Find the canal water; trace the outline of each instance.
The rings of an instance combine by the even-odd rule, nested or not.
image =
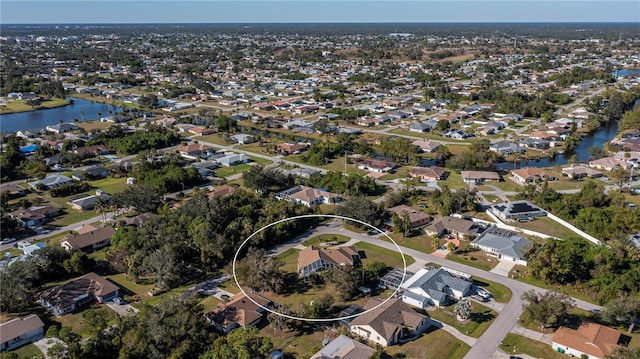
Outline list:
[[[509,162],[495,163],[494,166],[500,170],[506,170],[523,168],[528,167],[550,167],[556,165],[562,165],[567,164],[570,158],[575,154],[579,162],[590,159],[589,148],[594,146],[602,148],[605,142],[612,140],[618,132],[618,121],[609,121],[589,136],[582,139],[581,143],[572,151],[565,152],[565,153],[556,155],[555,158],[544,158],[536,160],[519,161],[514,167],[514,162]]]
[[[88,100],[69,97],[68,100],[72,100],[75,102],[66,106],[50,109],[0,115],[0,132],[16,132],[20,130],[36,130],[41,129],[49,125],[53,125],[57,124],[61,121],[67,123],[73,122],[74,118],[79,121],[88,120],[98,120],[103,117],[107,117],[122,111],[121,107],[109,104],[101,103]]]

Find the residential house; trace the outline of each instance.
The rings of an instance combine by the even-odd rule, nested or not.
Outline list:
[[[321,172],[318,170],[307,168],[297,168],[289,169],[281,168],[277,168],[275,169],[279,171],[286,176],[295,176],[303,178],[309,178],[313,175]]]
[[[198,172],[201,177],[205,177],[210,176],[214,174],[213,170],[219,167],[219,163],[214,161],[205,161],[203,162],[199,162],[191,163],[190,166],[198,170]]]
[[[154,218],[159,216],[153,213],[147,212],[148,213],[143,213],[133,217],[126,217],[121,220],[125,223],[123,224],[129,226],[139,227],[148,222],[152,220]]]
[[[213,190],[213,191],[206,193],[209,198],[221,197],[233,194],[237,192],[238,192],[238,188],[230,185],[221,185]]]
[[[444,168],[436,166],[430,167],[414,167],[408,173],[410,177],[420,179],[421,182],[425,182],[442,180],[446,173]]]
[[[470,294],[472,282],[462,279],[454,276],[442,268],[428,269],[423,268],[402,284],[402,301],[407,304],[422,309],[431,306],[442,306],[454,299],[458,300]]]
[[[44,338],[44,324],[37,314],[32,314],[27,316],[15,318],[0,324],[0,351],[15,349],[26,344],[32,343],[40,339]]]
[[[464,182],[469,183],[473,183],[477,184],[488,181],[499,181],[500,177],[498,173],[489,171],[461,171],[461,175]]]
[[[306,150],[307,149],[309,145],[306,143],[298,142],[300,143],[282,143],[277,145],[276,150],[279,153],[283,155],[297,154],[302,152]]]
[[[314,246],[310,246],[299,252],[298,257],[298,272],[303,278],[307,278],[312,273],[320,272],[331,268],[348,265],[353,266],[358,266],[360,263],[360,255],[354,246],[345,246],[325,248],[319,248]]]
[[[399,298],[390,299],[383,303],[383,300],[376,298],[369,299],[364,308],[370,311],[363,314],[354,319],[350,324],[350,329],[351,333],[358,335],[368,340],[386,347],[414,339],[426,329],[433,324],[428,316],[418,313],[406,304]]]
[[[370,347],[344,335],[341,335],[334,339],[313,355],[310,359],[357,359],[370,358],[374,354],[375,350]]]
[[[598,178],[603,176],[603,173],[597,170],[588,167],[582,166],[573,166],[567,167],[562,169],[562,174],[574,179],[578,179],[583,177]]]
[[[251,135],[247,134],[238,134],[230,136],[232,137],[230,138],[235,142],[239,144],[249,144],[254,142],[255,141],[255,137]]]
[[[466,219],[448,216],[440,217],[434,220],[434,221],[424,228],[424,230],[427,235],[443,237],[445,234],[454,235],[460,239],[467,238],[475,238],[482,228],[478,223]]]
[[[395,267],[390,271],[380,278],[379,288],[384,289],[390,289],[394,291],[401,286],[405,279],[412,277],[415,273],[408,271]]]
[[[106,146],[102,145],[92,145],[94,146],[79,147],[73,150],[73,153],[81,157],[82,158],[88,158],[97,156],[110,153],[109,152],[109,150]]]
[[[26,195],[26,190],[25,188],[21,186],[16,184],[8,183],[9,184],[4,184],[0,185],[0,193],[2,193],[6,192],[12,197],[20,197]]]
[[[77,129],[79,128],[75,125],[70,123],[63,123],[59,124],[51,125],[46,126],[46,130],[55,133],[60,134],[72,131]]]
[[[90,231],[83,231],[77,235],[71,235],[63,237],[60,241],[62,247],[68,251],[79,250],[86,252],[91,252],[104,247],[110,244],[110,240],[116,230],[111,226],[100,227],[89,225]]]
[[[442,143],[437,141],[425,140],[416,140],[411,143],[416,146],[423,152],[427,153],[431,153],[435,151],[440,147]]]
[[[608,327],[593,323],[586,323],[581,325],[577,330],[562,326],[556,330],[551,339],[552,343],[552,347],[555,351],[575,357],[594,359],[603,359],[612,353],[613,350],[619,345],[621,338],[621,333],[617,330]]]
[[[50,176],[43,178],[45,179],[29,182],[29,186],[33,189],[43,188],[47,190],[67,184],[74,180],[64,175],[55,174]]]
[[[219,163],[221,165],[227,167],[233,166],[246,163],[250,161],[249,157],[243,154],[229,153],[224,153],[226,154],[222,157],[215,158],[215,161]]]
[[[265,314],[265,308],[272,302],[269,300],[252,292],[249,299],[244,293],[240,292],[232,297],[228,303],[219,303],[213,311],[204,314],[210,324],[214,326],[219,332],[226,333],[237,327],[247,328],[249,326],[255,326],[261,321]]]
[[[612,171],[616,168],[622,168],[628,171],[632,166],[632,164],[622,159],[613,156],[609,157],[606,157],[590,161],[589,161],[588,165],[591,167],[608,171]]]
[[[95,194],[82,197],[74,199],[70,199],[67,203],[74,209],[79,210],[91,210],[95,208],[95,206],[98,201],[105,201],[112,197],[98,189]]]
[[[517,201],[493,205],[490,207],[490,211],[497,216],[503,220],[518,219],[518,218],[546,216],[546,212],[538,207],[527,201],[521,200],[522,201]]]
[[[180,154],[183,157],[191,159],[194,159],[201,155],[208,154],[212,151],[212,148],[202,144],[193,143],[178,147],[177,150]]]
[[[490,145],[489,149],[494,152],[504,155],[510,155],[516,153],[524,153],[525,149],[516,144],[512,142],[506,141],[502,141]]]
[[[409,130],[411,132],[423,133],[431,131],[433,127],[426,123],[422,122],[420,123],[415,123],[410,125]]]
[[[524,138],[519,140],[518,144],[522,147],[536,149],[540,150],[547,149],[550,147],[550,141],[542,139],[532,138]]]
[[[39,302],[43,307],[57,316],[72,312],[79,309],[85,305],[96,301],[100,303],[104,303],[112,299],[118,295],[119,288],[114,284],[108,280],[92,272],[44,291],[39,294]]]
[[[555,177],[543,169],[535,167],[531,168],[525,168],[514,170],[512,172],[513,177],[522,183],[530,183],[535,182],[533,183],[541,182],[545,180],[549,180],[550,181],[555,180]]]
[[[317,189],[305,186],[299,185],[278,193],[274,196],[280,200],[286,200],[291,201],[308,206],[312,206],[324,203],[327,204],[331,204],[340,200],[339,194],[332,193],[321,189]]]
[[[46,206],[34,206],[27,208],[23,209],[19,209],[9,213],[9,216],[17,220],[25,226],[28,227],[36,227],[41,225],[47,222],[52,218],[60,214],[60,208],[44,205]]]
[[[85,177],[92,180],[105,178],[109,176],[111,172],[111,170],[105,167],[101,166],[92,166],[85,169],[84,172]]]
[[[477,238],[471,242],[472,246],[476,247],[497,258],[516,262],[516,264],[527,265],[527,251],[533,246],[533,242],[521,236],[514,232],[499,228],[493,224]]]
[[[399,205],[386,209],[391,215],[395,214],[401,218],[406,213],[409,217],[410,228],[413,229],[425,225],[430,222],[433,218],[422,212],[405,205]]]
[[[362,161],[358,164],[358,168],[364,170],[380,173],[390,172],[397,166],[396,163],[390,160],[382,158],[374,158],[368,159]]]

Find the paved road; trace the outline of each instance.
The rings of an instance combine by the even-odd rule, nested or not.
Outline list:
[[[400,246],[404,254],[411,256],[415,259],[440,265],[471,274],[475,277],[484,278],[507,286],[512,292],[512,298],[510,302],[505,304],[492,324],[483,335],[479,338],[465,357],[469,359],[486,358],[492,357],[498,348],[501,341],[514,327],[523,311],[523,302],[520,298],[523,293],[531,289],[541,292],[546,291],[532,285],[489,272],[438,257],[405,247]],[[307,238],[322,234],[341,234],[385,248],[397,250],[395,245],[386,240],[382,240],[376,237],[353,232],[342,227],[339,219],[317,227],[302,237]],[[581,300],[575,299],[577,307],[587,310],[601,309],[601,307]],[[298,238],[276,248],[277,254],[299,244],[302,239]]]

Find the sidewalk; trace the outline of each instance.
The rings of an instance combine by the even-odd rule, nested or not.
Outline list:
[[[546,334],[536,331],[525,328],[517,324],[512,328],[511,333],[513,333],[525,337],[545,343],[551,345],[552,343],[551,339],[554,334]]]
[[[461,333],[455,328],[454,327],[444,323],[431,319],[433,323],[433,325],[448,332],[458,339],[471,346],[475,345],[478,339],[476,338],[471,337]]]

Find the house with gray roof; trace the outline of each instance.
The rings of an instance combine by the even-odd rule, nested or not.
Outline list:
[[[504,155],[508,155],[516,153],[524,153],[525,149],[512,142],[506,141],[503,141],[492,144],[489,149],[494,152]]]
[[[17,348],[26,344],[32,343],[44,337],[44,324],[37,314],[32,314],[27,316],[15,318],[0,324],[0,350],[12,350]]]
[[[505,203],[498,204],[491,206],[490,211],[501,219],[505,220],[522,218],[531,217],[535,217],[546,216],[546,212],[538,207],[527,201],[521,200],[523,201],[517,201]]]
[[[354,359],[369,358],[374,354],[375,350],[370,347],[344,335],[340,335],[326,345],[311,357],[310,359]]]
[[[44,179],[32,182],[29,182],[29,186],[34,189],[38,189],[39,186],[43,186],[47,189],[53,188],[64,185],[73,181],[74,180],[66,176],[56,174],[51,176],[45,177]]]
[[[445,304],[454,299],[460,299],[470,294],[471,288],[471,282],[462,279],[454,276],[444,269],[439,268],[428,270],[423,268],[402,284],[403,293],[402,298],[403,302],[414,307],[423,308],[431,306],[440,306]]]
[[[492,225],[491,227],[484,232],[477,238],[471,242],[471,245],[497,258],[516,262],[516,264],[527,265],[527,253],[534,243],[514,232]]]

